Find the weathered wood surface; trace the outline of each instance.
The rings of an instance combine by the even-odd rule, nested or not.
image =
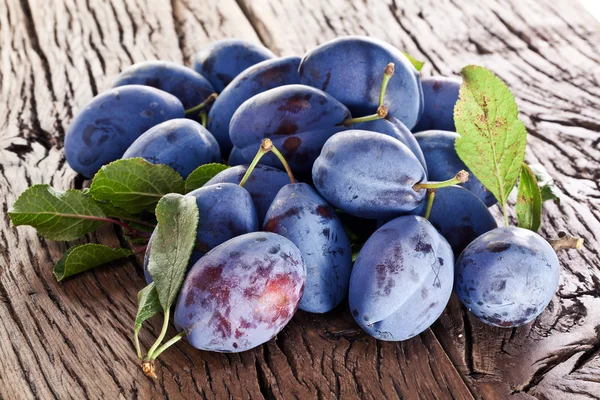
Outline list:
[[[600,259],[598,243],[600,236],[600,87],[600,25],[573,1],[434,1],[307,1],[243,0],[103,1],[66,0],[49,5],[41,0],[0,0],[0,288],[0,398],[336,398],[542,398],[600,398]],[[564,194],[561,205],[546,205],[542,235],[554,236],[559,229],[587,238],[585,250],[560,253],[563,269],[560,291],[538,321],[516,330],[494,329],[475,320],[454,298],[435,328],[403,344],[376,342],[361,332],[344,307],[324,316],[299,313],[277,339],[253,351],[235,355],[200,352],[181,342],[162,356],[157,382],[146,379],[138,368],[131,336],[137,292],[144,284],[141,268],[134,260],[115,263],[59,284],[50,271],[68,245],[40,239],[31,228],[12,228],[6,212],[19,193],[32,183],[49,183],[58,188],[81,187],[82,183],[65,163],[62,147],[65,131],[74,114],[95,94],[108,88],[117,72],[132,63],[156,58],[185,62],[204,43],[227,36],[261,41],[280,55],[298,54],[323,41],[344,34],[366,34],[382,38],[428,61],[424,74],[454,74],[469,62],[486,65],[506,80],[515,93],[530,133],[527,161],[544,163]],[[119,231],[108,226],[85,240],[117,246],[122,240]],[[146,347],[159,330],[160,321],[153,321],[141,340]]]

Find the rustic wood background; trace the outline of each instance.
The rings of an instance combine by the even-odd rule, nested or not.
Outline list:
[[[50,398],[103,399],[130,398],[386,398],[427,399],[510,398],[579,399],[600,398],[600,256],[598,246],[600,235],[600,24],[572,0],[469,0],[369,1],[350,0],[304,1],[268,0],[68,0],[48,2],[40,0],[0,0],[0,399]],[[468,62],[488,66],[507,82],[516,96],[530,134],[527,161],[544,163],[563,192],[562,205],[546,204],[542,235],[551,237],[561,230],[586,238],[585,249],[560,253],[563,269],[560,290],[542,316],[524,328],[504,330],[488,327],[475,319],[454,299],[434,328],[404,343],[375,342],[356,327],[345,307],[324,316],[299,312],[277,339],[244,354],[218,354],[198,351],[181,342],[161,357],[158,381],[148,380],[139,369],[131,335],[136,308],[136,292],[145,285],[141,268],[135,260],[115,263],[58,284],[50,271],[68,245],[44,240],[29,227],[13,228],[6,213],[18,194],[34,183],[48,183],[59,188],[80,187],[83,183],[66,164],[62,149],[65,131],[74,114],[95,95],[109,87],[117,72],[133,63],[153,59],[164,59],[189,64],[193,53],[206,42],[230,36],[260,41],[280,55],[300,54],[326,40],[346,34],[363,34],[381,38],[427,62],[423,74],[456,74]],[[118,230],[107,227],[83,240],[118,246],[123,240]],[[154,321],[141,337],[146,347],[159,331],[160,321]]]

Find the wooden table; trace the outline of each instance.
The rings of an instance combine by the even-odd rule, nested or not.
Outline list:
[[[600,231],[600,25],[573,0],[448,1],[444,0],[395,1],[155,0],[146,4],[138,0],[68,0],[52,2],[37,0],[0,0],[0,329],[0,399],[41,398],[111,399],[122,398],[332,398],[425,399],[512,398],[579,399],[600,398],[600,257],[598,245]],[[384,39],[427,63],[423,74],[456,74],[465,64],[476,63],[489,67],[508,83],[516,96],[530,134],[527,161],[544,163],[563,193],[561,205],[546,204],[541,234],[549,238],[562,230],[587,239],[584,250],[560,253],[563,269],[559,291],[544,314],[533,323],[518,329],[495,329],[480,323],[454,300],[432,329],[404,343],[377,342],[364,334],[353,322],[345,306],[324,316],[299,312],[274,341],[240,355],[200,352],[181,342],[161,357],[157,381],[146,378],[140,370],[131,337],[137,291],[145,285],[140,264],[133,261],[117,262],[58,284],[50,271],[68,245],[42,239],[29,227],[13,229],[6,212],[21,191],[35,183],[48,183],[58,188],[81,187],[84,182],[67,166],[62,148],[66,128],[73,117],[94,95],[110,87],[117,72],[133,63],[153,59],[164,59],[189,64],[193,53],[206,42],[230,36],[260,41],[280,55],[302,54],[308,49],[333,37],[360,33]],[[123,240],[119,231],[108,226],[83,240],[118,246]],[[153,321],[141,338],[147,348],[160,329],[160,321]]]

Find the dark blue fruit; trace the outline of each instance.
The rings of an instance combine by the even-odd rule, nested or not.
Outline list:
[[[270,89],[280,86],[299,83],[298,68],[300,61],[300,57],[286,57],[266,60],[250,67],[242,72],[222,91],[212,107],[208,115],[208,128],[218,141],[223,151],[229,151],[232,146],[229,136],[229,127],[232,116],[243,102],[258,94]]]
[[[152,127],[167,120],[184,117],[184,110],[180,101],[170,94],[160,90],[146,86],[136,85],[130,85],[110,90],[93,98],[71,123],[66,133],[64,146],[66,158],[71,168],[87,178],[91,177],[104,165],[121,158],[126,149],[143,133]]]
[[[291,182],[288,176],[285,172],[278,169],[260,164],[258,163],[244,187],[249,192],[255,207],[257,213],[259,224],[261,227],[268,210],[275,197],[281,188]],[[240,183],[247,170],[248,165],[241,165],[235,167],[229,168],[219,173],[206,183],[204,187],[220,183],[227,182],[236,184]]]
[[[347,106],[355,117],[375,114],[377,110],[384,69],[388,63],[395,63],[395,72],[390,81],[386,92],[384,104],[389,108],[389,115],[396,117],[410,129],[417,123],[423,111],[423,97],[419,74],[402,52],[388,43],[376,39],[360,36],[348,36],[335,39],[310,50],[303,58],[299,71],[301,83],[315,87],[327,92]]]
[[[135,64],[123,70],[117,77],[113,86],[116,87],[135,84],[149,86],[162,90],[171,94],[178,98],[181,102],[185,109],[191,108],[205,101],[215,90],[212,86],[209,81],[192,69],[169,61],[147,61]],[[198,119],[196,114],[193,119]]]
[[[241,352],[263,344],[280,332],[293,316],[301,299],[306,276],[306,271],[300,250],[290,241],[282,236],[266,232],[257,232],[236,237],[215,248],[203,257],[195,264],[187,275],[181,289],[174,315],[174,321],[176,328],[186,331],[186,340],[197,349],[221,352]]]
[[[424,331],[439,317],[448,303],[452,290],[454,273],[453,268],[454,259],[450,246],[428,221],[418,216],[403,216],[389,222],[378,229],[364,245],[355,262],[350,281],[349,298],[349,305],[355,320],[367,333],[380,340],[399,341],[408,339]]]
[[[253,97],[242,104],[235,113],[230,123],[230,138],[235,146],[239,148],[248,162],[254,158],[264,138],[269,138],[284,156],[294,172],[309,172],[325,141],[335,133],[345,129],[341,122],[351,117],[348,109],[338,101],[323,91],[305,85],[288,85],[269,90]],[[281,166],[280,161],[272,154],[267,154],[260,160],[264,165]]]
[[[456,263],[455,270],[455,292],[464,305],[478,318],[487,324],[500,327],[518,327],[531,321],[541,314],[557,291],[560,275],[558,258],[549,243],[536,233],[522,228],[512,227],[500,227],[484,234],[471,243],[462,253]]]
[[[332,207],[308,185],[304,183],[287,184],[279,191],[267,213],[263,227],[263,230],[279,234],[289,239],[300,249],[307,268],[306,284],[300,306],[302,310],[315,313],[323,313],[332,310],[346,297],[352,265],[352,253],[349,240],[343,225]]]
[[[152,163],[168,165],[185,178],[195,169],[201,165],[220,161],[220,152],[218,144],[214,138],[203,126],[196,122],[188,119],[174,119],[162,123],[151,128],[134,141],[121,158],[128,158],[141,157]]]
[[[424,112],[416,126],[412,130],[415,132],[430,130],[437,130],[456,131],[453,115],[455,105],[458,100],[460,87],[462,82],[460,78],[434,76],[436,77],[422,78],[422,83],[424,98]]]
[[[413,185],[427,180],[425,170],[415,155],[401,142],[389,136],[374,132],[355,130],[350,130],[335,135],[327,141],[313,167],[312,175],[315,186],[321,195],[336,208],[355,216],[363,218],[383,218],[395,216],[415,209],[424,199],[427,190],[414,190]]]
[[[236,147],[233,147],[230,153],[227,161],[227,165],[232,166],[236,166],[246,164],[248,163],[241,153],[241,150]]]
[[[460,159],[456,152],[454,145],[456,139],[460,136],[455,132],[432,130],[434,131],[426,131],[414,134],[423,152],[427,163],[429,179],[433,181],[441,181],[449,179],[455,176],[458,171],[463,170],[469,171],[465,164]],[[497,203],[496,199],[474,175],[470,173],[468,181],[462,185],[480,198],[483,202],[488,207]]]
[[[236,76],[249,67],[265,60],[276,57],[271,51],[261,45],[238,39],[227,39],[213,42],[205,46],[194,56],[193,63],[193,69],[204,77],[210,82],[217,92],[221,92]]]

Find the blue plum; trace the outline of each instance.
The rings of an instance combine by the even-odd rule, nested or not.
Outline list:
[[[518,327],[531,321],[541,314],[557,291],[560,277],[559,262],[555,252],[548,242],[536,233],[522,228],[512,227],[500,227],[481,235],[464,250],[456,262],[455,271],[455,292],[464,305],[478,318],[489,325],[500,327]]]
[[[334,135],[328,140],[314,164],[312,172],[313,181],[320,194],[331,204],[342,211],[361,218],[383,218],[392,217],[415,209],[424,199],[427,190],[415,190],[412,186],[426,180],[427,176],[423,167],[412,151],[401,142],[389,136],[374,132],[357,130],[351,130]]]
[[[428,173],[429,179],[436,181],[441,181],[451,179],[460,170],[464,170],[469,171],[456,152],[454,144],[459,135],[454,132],[434,130],[416,133],[415,136],[424,154],[428,168]],[[487,207],[492,206],[498,202],[492,193],[486,189],[484,185],[472,174],[469,175],[469,180],[462,185],[480,198]]]
[[[262,230],[279,234],[289,239],[300,249],[307,268],[307,277],[303,296],[300,303],[300,310],[316,313],[322,313],[330,311],[343,301],[347,294],[350,275],[352,267],[352,253],[349,240],[342,223],[332,207],[310,186],[304,183],[287,184],[279,191],[267,213]]]
[[[426,219],[418,216],[401,216],[387,223],[377,230],[365,244],[356,259],[350,280],[349,305],[355,320],[367,333],[380,340],[399,341],[408,339],[424,331],[441,315],[451,296],[454,274],[453,268],[454,258],[449,244]]]
[[[437,130],[456,131],[453,117],[454,107],[459,97],[459,90],[462,82],[461,78],[435,76],[421,79],[424,97],[424,111],[417,125],[413,128],[413,132],[417,132],[429,130]]]
[[[232,166],[236,166],[246,164],[248,163],[241,153],[241,150],[236,147],[233,147],[230,153],[227,161],[227,165]]]
[[[280,189],[285,185],[290,183],[290,179],[285,172],[275,168],[260,164],[258,163],[244,187],[249,192],[254,204],[257,213],[259,224],[262,226],[265,216],[270,206]],[[232,167],[220,172],[207,182],[204,187],[215,184],[227,182],[236,184],[240,183],[247,170],[248,165],[241,165]]]
[[[174,119],[162,123],[151,128],[135,140],[125,152],[122,158],[128,158],[141,157],[152,163],[168,165],[185,178],[195,169],[201,165],[220,161],[220,152],[218,144],[214,138],[203,126],[196,122],[188,119]]]
[[[92,177],[103,165],[119,159],[131,144],[142,134],[150,128],[162,122],[172,119],[184,117],[184,110],[180,101],[173,95],[151,87],[138,85],[130,85],[110,90],[93,98],[71,123],[66,133],[64,146],[66,159],[71,168],[87,178]]]
[[[327,92],[347,106],[355,117],[373,114],[377,111],[384,68],[389,63],[395,63],[395,72],[388,85],[384,103],[389,109],[389,115],[396,117],[410,129],[417,123],[423,111],[423,96],[419,74],[404,54],[392,45],[376,39],[360,36],[346,36],[329,41],[309,51],[302,60],[299,71],[301,83],[315,87]]]
[[[135,64],[123,70],[117,77],[113,87],[118,87],[126,85],[143,85],[156,88],[172,94],[180,100],[185,109],[191,108],[205,101],[215,90],[207,79],[192,69],[169,61],[147,61]],[[198,120],[197,115],[192,119]]]
[[[254,158],[264,138],[269,138],[284,156],[293,171],[301,173],[310,171],[325,141],[334,134],[346,129],[341,123],[350,117],[350,113],[344,105],[323,91],[305,85],[288,85],[266,91],[255,96],[243,103],[232,117],[230,127],[230,137],[235,147],[239,148],[248,162]],[[272,154],[267,154],[260,160],[264,165],[281,166],[280,161]]]
[[[180,292],[174,315],[175,326],[185,331],[188,342],[197,349],[222,352],[241,352],[263,344],[280,332],[293,316],[301,299],[306,276],[306,268],[299,249],[285,237],[267,232],[256,232],[236,237],[215,248],[199,260],[186,276]]]
[[[265,60],[276,57],[273,53],[262,45],[239,39],[225,39],[213,42],[201,48],[199,52],[194,55],[192,68],[207,79],[218,92],[221,92],[236,76],[249,67]]]
[[[222,91],[210,110],[208,117],[208,123],[207,127],[217,140],[224,152],[230,151],[232,145],[229,136],[229,127],[231,118],[241,104],[255,95],[276,87],[299,83],[298,68],[300,61],[300,57],[286,57],[266,60],[250,67],[242,72]]]

